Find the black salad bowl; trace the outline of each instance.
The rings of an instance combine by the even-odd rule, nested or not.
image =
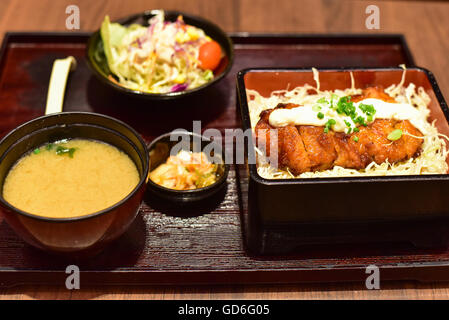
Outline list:
[[[206,19],[178,11],[164,11],[166,21],[175,21],[181,14],[185,23],[197,27],[201,29],[221,46],[224,56],[219,65],[214,72],[214,78],[209,82],[199,87],[179,92],[159,93],[151,93],[130,89],[118,84],[115,80],[115,76],[110,71],[104,51],[102,38],[99,30],[93,33],[89,39],[86,50],[88,65],[95,76],[102,82],[114,90],[134,97],[158,101],[163,100],[172,100],[202,92],[219,81],[224,78],[231,68],[234,60],[234,53],[232,40],[221,28]],[[142,13],[132,15],[115,22],[127,26],[133,24],[140,24],[148,27],[148,20],[161,10],[150,10]]]

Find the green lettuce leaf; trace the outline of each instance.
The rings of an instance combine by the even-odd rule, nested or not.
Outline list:
[[[117,74],[121,73],[116,69],[116,66],[115,62],[117,58],[119,50],[121,50],[122,39],[128,32],[127,28],[117,23],[111,23],[109,17],[110,16],[106,16],[101,26],[101,30],[100,31],[103,42],[104,51],[106,56],[109,68],[113,73]]]

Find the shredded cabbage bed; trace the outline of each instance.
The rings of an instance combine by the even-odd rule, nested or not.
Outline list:
[[[421,153],[418,157],[409,159],[405,161],[392,164],[387,161],[381,164],[373,162],[362,170],[349,169],[337,166],[324,171],[308,172],[295,176],[288,170],[283,170],[270,166],[264,154],[256,146],[257,164],[257,172],[261,177],[270,179],[307,178],[330,177],[361,176],[411,175],[436,174],[445,174],[448,170],[446,159],[449,152],[445,141],[448,137],[439,133],[435,125],[435,120],[432,124],[427,121],[430,111],[428,107],[431,99],[422,87],[417,88],[412,82],[406,88],[404,85],[406,72],[405,67],[401,82],[385,89],[386,93],[400,103],[408,103],[416,107],[428,126],[428,134],[424,136]],[[332,93],[340,97],[362,93],[362,89],[355,88],[354,78],[351,72],[351,88],[343,90],[327,91],[320,90],[318,70],[313,69],[316,87],[307,84],[290,90],[289,89],[272,92],[269,97],[263,97],[255,90],[247,90],[247,94],[251,123],[253,131],[259,119],[260,112],[266,109],[270,109],[281,103],[293,103],[301,105],[314,102],[323,97],[330,100]]]
[[[200,86],[212,80],[214,76],[212,70],[204,70],[199,67],[198,55],[200,46],[204,43],[211,40],[202,29],[186,24],[180,15],[175,22],[164,21],[164,11],[160,12],[150,19],[148,27],[136,24],[126,27],[116,23],[111,23],[109,17],[105,17],[101,27],[101,34],[105,53],[110,71],[117,77],[119,84],[130,89],[151,93],[165,93],[182,91]],[[116,81],[111,75],[110,80]]]

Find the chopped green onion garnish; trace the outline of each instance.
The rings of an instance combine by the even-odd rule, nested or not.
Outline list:
[[[320,111],[317,115],[317,116],[319,119],[323,119],[324,118],[324,114],[321,112]]]
[[[336,124],[336,121],[333,119],[329,119],[325,124],[324,133],[328,133],[329,130],[331,126]]]
[[[70,148],[68,154],[69,152],[69,157],[72,158],[73,158],[73,155],[76,149],[74,148]]]
[[[360,131],[359,128],[356,127],[352,130],[355,132],[359,132]]]
[[[373,122],[373,116],[376,112],[376,111],[373,105],[364,104],[360,104],[359,107],[367,116],[366,120],[363,116],[357,114],[356,107],[352,101],[350,101],[351,97],[347,96],[341,97],[338,101],[336,106],[336,110],[338,114],[343,114],[350,117],[354,123],[362,125],[367,127],[367,122]]]
[[[350,100],[350,96],[346,96],[339,99],[339,101],[337,103],[337,108],[336,110],[338,114],[344,114],[351,117],[353,119],[356,115],[356,109],[353,103],[354,102],[348,101]]]
[[[325,97],[320,98],[318,101],[317,99],[317,103],[323,104],[328,102],[327,101]]]
[[[48,145],[47,143],[46,150],[51,150],[53,148],[53,144],[52,143],[49,143]]]
[[[321,110],[322,109],[321,106],[317,105],[314,105],[312,108],[313,111],[317,112]]]
[[[364,104],[360,104],[359,107],[363,112],[369,116],[371,116],[376,113],[376,111],[373,105]]]
[[[35,148],[37,149],[34,149],[33,153],[35,154],[39,154],[40,152],[40,148]]]
[[[67,151],[64,151],[68,149],[61,146],[58,146],[56,149],[56,154],[60,155],[61,154],[65,153],[65,152]]]
[[[355,118],[354,121],[356,123],[358,123],[364,126],[368,126],[367,125],[364,118],[361,116],[359,116]]]
[[[360,139],[356,136],[353,137],[354,142],[358,142],[359,140]]]
[[[58,146],[56,149],[56,153],[57,155],[61,155],[68,154],[70,158],[73,158],[73,155],[76,150],[75,148],[67,148],[62,146]]]
[[[387,137],[387,139],[391,141],[395,141],[401,138],[402,137],[402,133],[403,133],[401,129],[395,129],[397,130],[393,130]]]

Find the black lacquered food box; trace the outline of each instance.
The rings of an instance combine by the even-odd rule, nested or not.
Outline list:
[[[295,251],[304,246],[337,243],[355,243],[403,241],[411,242],[416,246],[433,246],[445,244],[447,236],[447,221],[449,217],[449,174],[423,175],[285,179],[264,179],[257,172],[257,164],[247,164],[239,170],[241,181],[248,181],[248,199],[244,203],[248,210],[244,220],[247,230],[247,245],[251,252],[268,254]],[[244,130],[251,128],[246,89],[252,89],[267,97],[272,91],[293,88],[306,84],[314,84],[312,69],[256,69],[245,69],[238,74],[237,85],[238,104]],[[352,71],[357,89],[372,86],[386,87],[400,83],[403,69],[399,68],[371,68],[325,69],[319,70],[321,90],[330,90],[351,88],[350,70]],[[429,121],[437,120],[436,125],[440,133],[447,135],[449,131],[449,111],[435,79],[431,72],[421,68],[413,67],[407,69],[405,84],[414,83],[417,87],[423,87],[431,99]],[[249,158],[254,157],[254,139],[248,139],[247,146]]]

